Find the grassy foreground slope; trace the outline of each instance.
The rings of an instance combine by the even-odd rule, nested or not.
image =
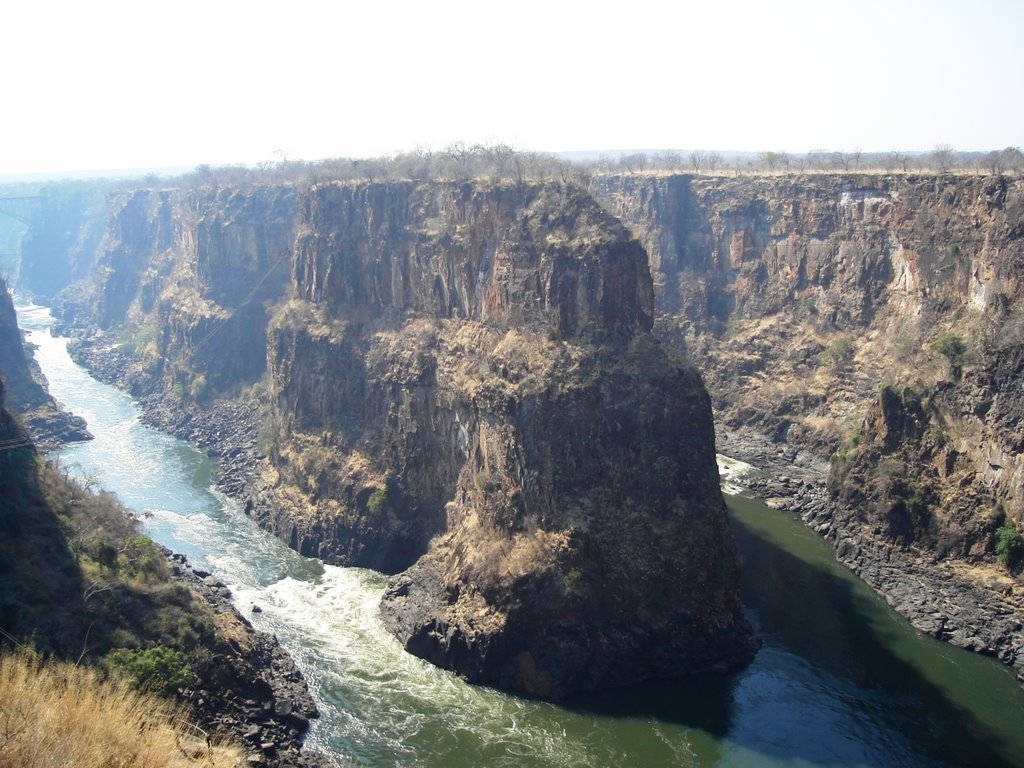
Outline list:
[[[190,725],[164,698],[133,690],[123,678],[105,679],[94,669],[59,660],[44,661],[36,653],[22,651],[0,655],[0,766],[27,768],[187,768],[240,765],[243,756],[240,747],[208,743],[205,733]]]

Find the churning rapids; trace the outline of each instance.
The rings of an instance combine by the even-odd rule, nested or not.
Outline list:
[[[1024,697],[1011,673],[1000,665],[919,635],[835,560],[829,547],[792,518],[747,498],[730,497],[732,518],[743,562],[745,605],[765,644],[752,665],[737,673],[646,685],[578,698],[565,707],[525,700],[469,685],[405,653],[375,618],[385,578],[367,570],[332,567],[300,556],[252,524],[238,505],[212,487],[213,462],[189,445],[140,423],[138,409],[126,394],[96,381],[67,357],[66,340],[51,337],[49,310],[27,305],[18,313],[54,396],[87,422],[96,439],[59,450],[59,459],[111,491],[144,516],[147,533],[228,583],[243,614],[255,603],[264,610],[250,617],[258,628],[275,633],[305,673],[322,712],[306,744],[333,756],[342,765],[373,766],[830,766],[973,766],[1024,765]]]

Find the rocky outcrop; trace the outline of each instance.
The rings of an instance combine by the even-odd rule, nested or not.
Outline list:
[[[711,666],[729,667],[748,658],[753,646],[739,632],[735,557],[706,447],[713,439],[708,402],[691,367],[667,355],[645,335],[625,345],[591,350],[532,344],[527,339],[493,337],[490,361],[497,383],[480,382],[456,402],[456,422],[467,436],[452,499],[446,505],[447,527],[415,565],[392,579],[383,602],[383,619],[412,652],[479,682],[543,696],[608,687],[654,677],[676,676]],[[502,380],[501,367],[518,361],[527,380]]]
[[[258,378],[257,348],[266,360],[269,414],[257,443],[266,454],[246,510],[303,554],[398,573],[381,607],[387,623],[412,651],[473,680],[543,697],[743,663],[755,650],[738,602],[735,554],[718,488],[708,396],[691,365],[652,339],[653,290],[644,249],[584,191],[560,184],[410,183],[322,184],[297,194],[290,187],[133,193],[117,198],[99,275],[95,315],[99,326],[129,330],[119,363],[104,351],[114,377],[133,382],[135,392],[200,402]]]
[[[281,439],[273,454],[277,489],[267,514],[257,502],[256,515],[301,551],[337,562],[374,567],[390,572],[406,567],[424,552],[429,539],[444,528],[444,505],[454,492],[469,428],[454,411],[468,407],[466,386],[498,385],[509,376],[525,376],[524,361],[481,360],[512,328],[524,331],[518,340],[626,337],[651,323],[651,293],[642,250],[580,191],[555,187],[479,187],[475,185],[381,185],[331,186],[316,189],[304,203],[295,259],[295,300],[280,311],[271,329],[268,353],[274,428]],[[367,518],[364,507],[375,488],[389,491],[397,520]],[[382,440],[366,462],[359,444]],[[437,369],[442,358],[449,367],[460,365],[457,379]],[[559,345],[523,352],[556,355]],[[435,416],[436,400],[454,401]],[[510,351],[518,341],[510,336],[503,347]]]
[[[229,734],[245,745],[249,753],[248,764],[298,768],[322,768],[326,763],[319,756],[302,750],[302,737],[319,712],[301,673],[274,636],[256,631],[232,604],[230,592],[225,585],[207,572],[192,570],[182,555],[171,555],[173,579],[199,595],[212,613],[220,640],[201,656],[196,672],[198,683],[185,693],[190,710],[211,731]]]
[[[277,440],[262,494],[249,511],[302,551],[335,561],[403,572],[391,581],[382,616],[410,651],[475,681],[546,697],[743,662],[753,653],[736,596],[735,557],[717,487],[707,395],[689,364],[670,355],[650,337],[652,291],[642,249],[580,190],[558,186],[408,185],[321,186],[305,199],[293,271],[296,297],[273,322],[269,348],[270,386]]]

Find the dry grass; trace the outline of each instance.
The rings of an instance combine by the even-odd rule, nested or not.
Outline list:
[[[203,733],[187,724],[165,700],[133,691],[122,682],[101,680],[95,671],[64,662],[44,661],[30,652],[19,652],[0,656],[0,768],[169,768],[224,767],[241,765],[243,754],[237,747],[216,744],[208,747]]]

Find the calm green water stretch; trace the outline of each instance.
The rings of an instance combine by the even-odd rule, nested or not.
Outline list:
[[[92,379],[68,358],[63,340],[50,337],[46,309],[24,307],[19,313],[55,396],[87,420],[96,440],[61,450],[61,461],[75,464],[144,515],[148,534],[226,580],[244,613],[257,603],[264,611],[251,617],[259,628],[276,633],[306,674],[323,713],[307,742],[337,757],[339,764],[363,766],[611,766],[977,766],[1024,765],[1024,698],[1008,669],[919,635],[836,561],[827,545],[793,519],[750,499],[730,498],[732,517],[743,560],[744,602],[765,643],[754,663],[738,673],[635,687],[582,698],[560,708],[470,686],[406,654],[374,619],[385,578],[369,571],[331,567],[301,557],[254,527],[236,504],[211,488],[212,463],[189,445],[140,424],[137,410],[129,397]]]

